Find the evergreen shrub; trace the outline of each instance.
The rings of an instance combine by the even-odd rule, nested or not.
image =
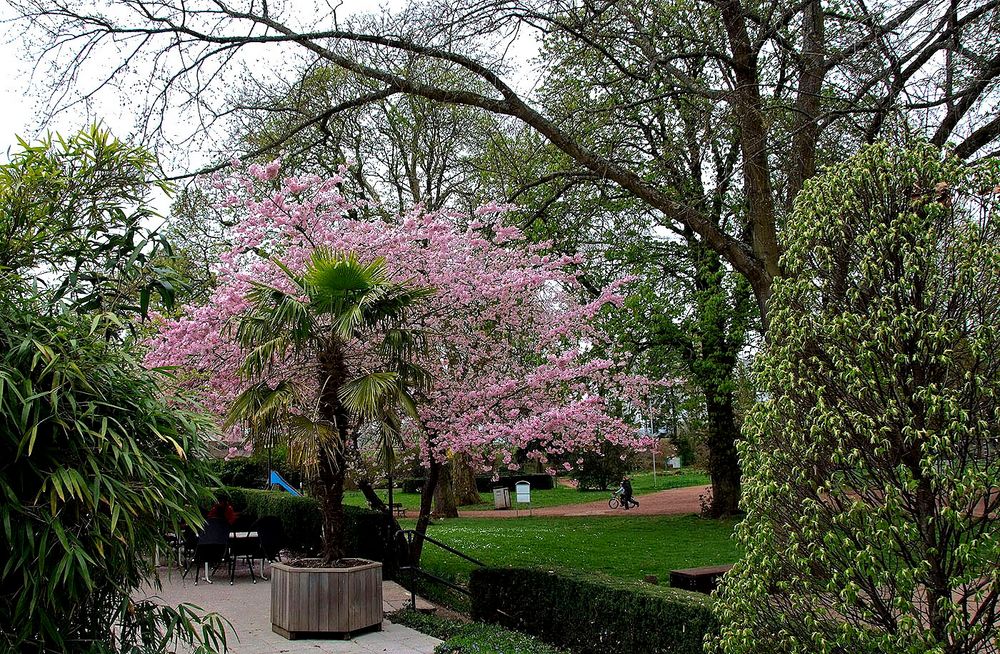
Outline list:
[[[267,516],[275,516],[281,519],[290,550],[314,556],[321,551],[322,517],[318,501],[310,497],[294,496],[283,491],[269,491],[230,487],[224,489],[238,512],[252,519]],[[347,556],[366,558],[378,561],[385,561],[390,526],[387,517],[377,512],[358,507],[344,506],[346,527],[345,542]]]
[[[712,611],[713,600],[708,596],[672,588],[613,579],[593,574],[520,568],[478,568],[470,574],[473,619],[495,622],[536,636],[547,642],[580,654],[701,654],[705,635],[716,633],[717,623]]]

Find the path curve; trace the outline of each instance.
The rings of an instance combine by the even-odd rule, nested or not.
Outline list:
[[[608,505],[609,492],[605,499],[586,503],[537,508],[533,509],[532,514],[538,516],[558,516],[571,517],[594,516],[639,515],[674,515],[697,514],[701,513],[701,496],[706,495],[711,486],[692,486],[683,488],[669,489],[648,494],[636,496],[641,505],[626,512],[622,508],[611,510]],[[459,511],[459,517],[478,518],[512,518],[528,514],[526,510],[510,510]]]

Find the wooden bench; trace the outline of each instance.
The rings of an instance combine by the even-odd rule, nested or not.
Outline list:
[[[393,503],[391,506],[393,513],[396,517],[406,517],[406,508],[400,503]]]
[[[731,569],[733,565],[722,565],[676,570],[670,571],[670,586],[696,592],[711,593],[716,587],[720,578]]]

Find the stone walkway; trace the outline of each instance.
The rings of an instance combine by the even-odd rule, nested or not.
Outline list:
[[[287,640],[272,631],[270,617],[270,582],[260,580],[254,585],[248,575],[238,573],[233,587],[220,576],[212,585],[201,582],[195,587],[191,574],[183,581],[179,570],[160,567],[160,572],[163,588],[158,592],[148,591],[149,595],[158,597],[162,603],[176,605],[183,602],[193,604],[206,611],[217,612],[229,620],[235,633],[229,632],[229,652],[239,654],[430,654],[441,641],[404,626],[384,620],[382,631],[362,634],[348,641],[338,640]],[[410,594],[395,582],[385,582],[383,588],[383,609],[387,614],[410,604]],[[418,597],[418,610],[426,610],[433,607]]]

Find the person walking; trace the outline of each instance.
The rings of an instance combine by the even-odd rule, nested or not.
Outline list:
[[[633,499],[633,491],[630,478],[626,475],[622,480],[621,484],[622,504],[624,509],[628,511],[631,506],[638,506],[638,502]]]

